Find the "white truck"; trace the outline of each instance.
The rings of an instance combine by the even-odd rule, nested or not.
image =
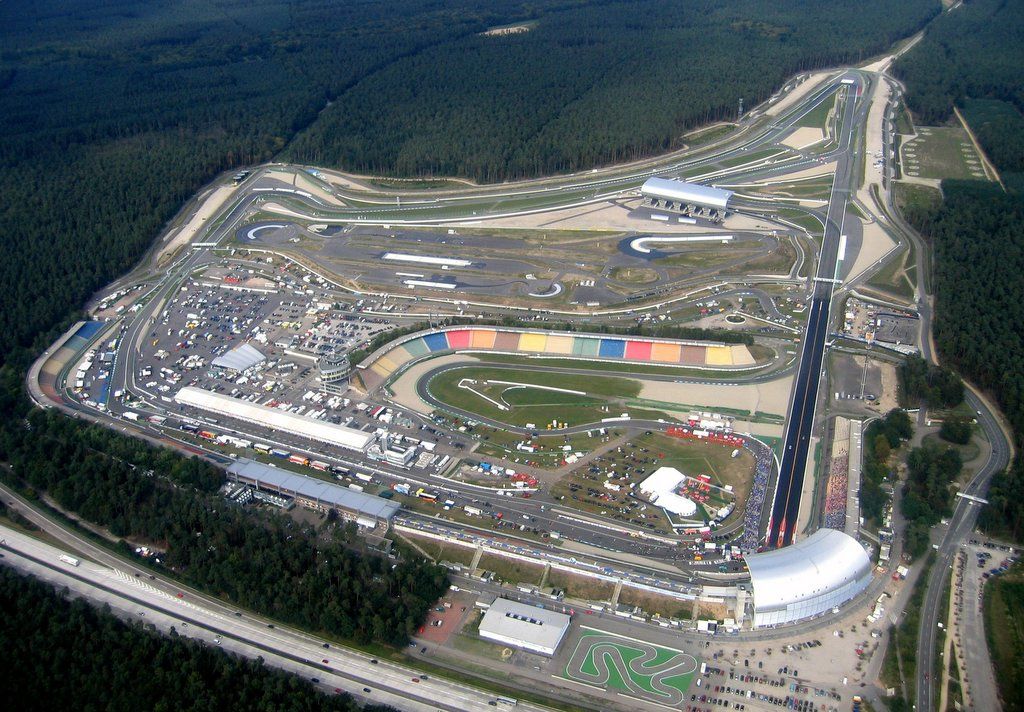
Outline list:
[[[78,559],[66,554],[63,554],[59,556],[60,561],[75,567],[79,566],[80,562]]]

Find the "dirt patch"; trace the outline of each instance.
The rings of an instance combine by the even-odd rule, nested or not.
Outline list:
[[[792,382],[791,376],[757,384],[746,384],[733,386],[641,381],[640,398],[661,401],[675,402],[682,405],[713,409],[718,408],[782,415],[786,414]]]
[[[549,573],[547,581],[549,586],[563,589],[567,597],[587,601],[609,601],[614,591],[613,584],[598,579],[573,575],[553,568]]]
[[[806,127],[800,127],[788,135],[782,142],[786,146],[799,150],[821,142],[825,137],[824,133],[820,128]]]
[[[656,614],[662,617],[681,619],[691,619],[693,608],[693,602],[655,594],[630,587],[624,586],[621,590],[618,601],[621,604],[638,607],[650,615]]]
[[[166,257],[184,245],[189,243],[204,226],[206,221],[222,206],[231,194],[235,192],[236,188],[229,186],[221,186],[213,191],[209,197],[205,199],[191,219],[181,228],[176,232],[169,233],[165,240],[166,244],[162,249],[157,259],[158,264]]]

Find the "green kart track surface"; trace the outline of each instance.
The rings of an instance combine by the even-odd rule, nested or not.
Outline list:
[[[686,653],[586,628],[562,674],[566,679],[622,692],[627,695],[668,706],[678,706],[683,702],[699,665],[698,659]]]

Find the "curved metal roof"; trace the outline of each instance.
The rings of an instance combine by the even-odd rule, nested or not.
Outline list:
[[[722,209],[726,209],[734,192],[677,180],[652,177],[645,181],[641,189],[642,195],[668,200],[676,201]]]
[[[841,589],[862,579],[871,572],[871,564],[865,549],[853,538],[840,531],[829,529],[820,529],[809,537],[785,548],[747,556],[745,560],[751,576],[755,610],[781,608],[809,599],[817,598]]]

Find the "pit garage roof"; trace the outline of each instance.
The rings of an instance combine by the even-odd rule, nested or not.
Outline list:
[[[250,344],[246,343],[236,347],[216,358],[211,362],[213,366],[235,371],[243,371],[264,361],[265,357],[261,352]]]
[[[553,654],[569,626],[571,618],[567,615],[510,600],[498,598],[490,606],[485,613],[479,627],[480,634],[485,637],[496,639],[530,649]]]
[[[837,530],[821,529],[810,536],[788,547],[764,553],[747,555],[746,562],[752,581],[755,626],[773,625],[798,620],[822,613],[856,596],[871,581],[871,564],[866,551],[855,539]]]
[[[272,489],[293,496],[298,496],[333,507],[343,509],[360,516],[365,516],[389,521],[400,508],[398,503],[310,477],[289,472],[247,459],[240,459],[228,467],[228,472],[245,481],[251,482],[260,487]]]
[[[374,434],[265,406],[195,387],[188,386],[180,389],[175,397],[176,402],[244,421],[324,443],[358,451],[365,451],[375,438]]]
[[[729,191],[687,182],[676,180],[653,177],[645,181],[640,192],[645,196],[726,210],[733,193]]]

